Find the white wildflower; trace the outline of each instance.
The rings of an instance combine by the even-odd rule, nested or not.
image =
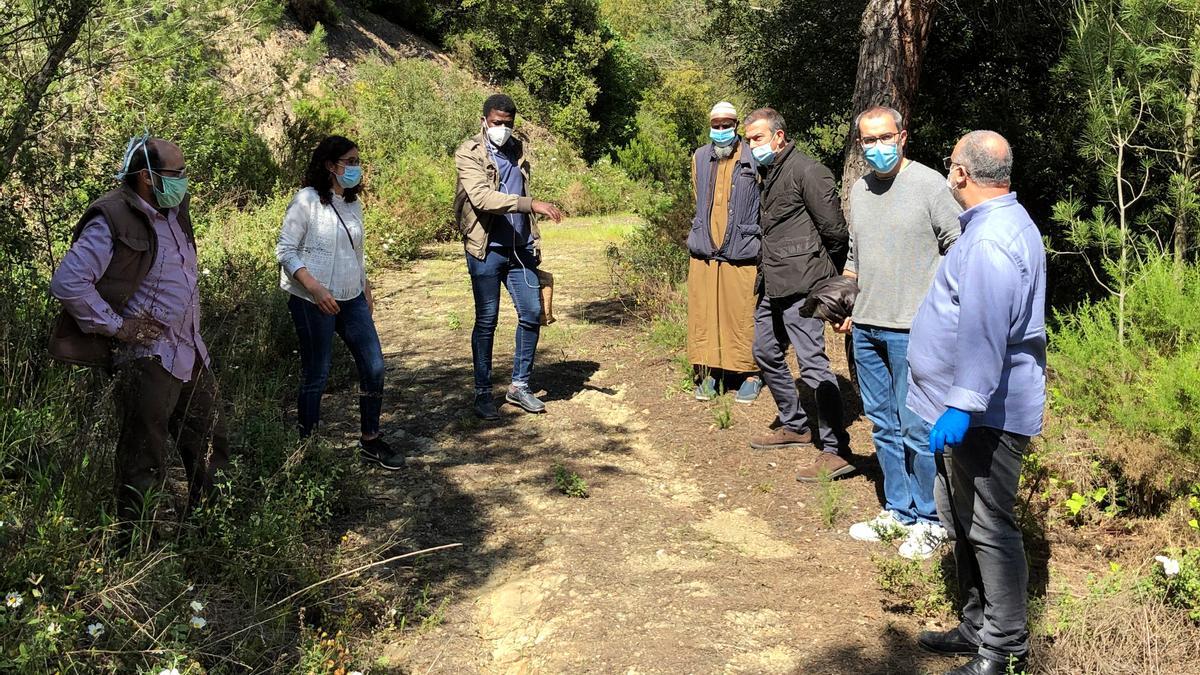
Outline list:
[[[176,668],[171,668],[169,669],[163,669],[159,671],[158,675],[180,675],[180,671]]]
[[[390,246],[387,242],[382,245],[382,249],[385,251],[389,250]]]
[[[351,671],[346,675],[362,675],[364,674],[360,671]]]
[[[201,612],[205,606],[201,602],[194,600],[190,604],[191,609],[195,612]]]
[[[18,592],[9,592],[5,597],[5,606],[12,609],[19,608],[23,603],[23,596]]]
[[[1178,561],[1161,555],[1155,557],[1156,562],[1162,563],[1164,574],[1169,577],[1177,575],[1180,573],[1180,566]]]
[[[89,624],[86,628],[87,632],[93,639],[97,639],[105,632],[105,628],[101,623],[97,622],[98,623]]]
[[[391,237],[390,236],[387,240],[387,243],[390,244],[395,243],[395,239]]]
[[[190,621],[191,626],[196,629],[202,629],[207,625],[207,621],[203,618],[198,616],[193,616]]]
[[[203,268],[202,272],[201,272],[203,276],[210,276],[210,272],[209,268]]]

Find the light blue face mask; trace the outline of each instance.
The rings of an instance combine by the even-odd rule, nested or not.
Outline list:
[[[736,139],[736,131],[734,128],[722,129],[710,128],[710,138],[714,144],[720,147],[725,147],[731,144]]]
[[[123,180],[128,174],[133,155],[140,149],[146,160],[146,169],[151,177],[152,190],[158,207],[167,209],[179,206],[187,195],[189,183],[187,176],[172,177],[164,176],[153,169],[148,150],[148,143],[151,137],[147,131],[141,136],[131,139],[126,150],[122,171],[115,176],[119,180]],[[155,178],[159,179],[156,184]]]
[[[362,166],[346,166],[343,174],[337,176],[338,183],[345,189],[351,189],[357,186],[361,182],[362,174]]]
[[[864,157],[869,166],[876,171],[880,173],[888,173],[894,168],[900,160],[899,143],[892,145],[886,144],[881,141],[877,141],[873,147],[864,149]]]
[[[167,177],[150,170],[151,175],[158,177],[162,187],[154,186],[153,190],[155,198],[159,206],[163,208],[174,208],[180,205],[186,196],[188,189],[188,179],[184,177]]]
[[[757,162],[762,165],[770,165],[776,156],[776,152],[771,148],[770,143],[751,148],[752,154]]]

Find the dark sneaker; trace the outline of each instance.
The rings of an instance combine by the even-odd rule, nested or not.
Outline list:
[[[546,409],[545,404],[532,394],[527,387],[510,386],[506,394],[506,401],[521,408],[527,412],[532,413],[544,413]]]
[[[360,454],[364,461],[374,463],[385,469],[392,470],[399,470],[405,466],[403,454],[393,450],[380,436],[373,439],[359,442]]]
[[[711,377],[706,377],[695,387],[694,394],[696,401],[708,401],[718,396],[715,379]]]
[[[854,472],[856,468],[838,455],[834,453],[820,452],[818,458],[809,466],[801,470],[797,476],[797,480],[801,482],[818,482],[823,478],[836,479]]]
[[[918,644],[922,649],[936,654],[958,656],[973,656],[977,654],[979,647],[967,639],[957,627],[943,632],[931,631],[922,631],[917,638]]]
[[[796,432],[782,426],[767,433],[754,437],[750,441],[750,446],[754,449],[769,449],[797,447],[812,443],[811,432],[807,429],[801,432]]]
[[[738,390],[735,396],[735,402],[742,404],[752,404],[758,397],[763,386],[762,380],[758,377],[751,377],[746,379]]]
[[[481,419],[490,421],[499,419],[500,417],[498,410],[491,392],[476,394],[473,406],[475,415]]]

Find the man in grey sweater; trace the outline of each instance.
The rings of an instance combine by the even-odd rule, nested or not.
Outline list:
[[[933,495],[936,472],[934,458],[929,449],[929,425],[905,406],[908,386],[907,348],[913,317],[927,292],[941,259],[960,234],[958,216],[961,210],[939,172],[904,157],[907,135],[902,114],[892,108],[874,107],[860,114],[856,121],[860,147],[872,171],[853,185],[849,200],[850,248],[844,274],[857,278],[860,289],[852,317],[839,327],[839,332],[851,332],[863,409],[873,423],[876,454],[883,473],[885,506],[877,518],[851,526],[850,535],[860,541],[880,541],[882,533],[905,534],[899,553],[906,558],[928,558],[948,537],[938,520]]]

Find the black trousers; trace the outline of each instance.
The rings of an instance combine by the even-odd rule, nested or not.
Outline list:
[[[122,365],[117,371],[117,392],[121,429],[116,453],[115,474],[115,491],[118,515],[121,520],[133,521],[151,517],[145,510],[145,498],[152,491],[162,489],[167,473],[166,450],[169,438],[174,440],[189,482],[189,510],[213,487],[217,472],[228,467],[229,447],[221,413],[218,387],[212,372],[199,361],[190,381],[183,382],[172,376],[156,358],[141,358]]]
[[[1024,657],[1028,653],[1027,602],[1028,571],[1021,530],[1014,514],[1023,454],[1030,438],[987,427],[969,428],[962,444],[945,452],[944,472],[940,472],[935,487],[935,499],[940,520],[952,538],[960,594],[962,621],[958,629],[966,638],[979,645],[979,654],[1003,662],[1010,656]]]

